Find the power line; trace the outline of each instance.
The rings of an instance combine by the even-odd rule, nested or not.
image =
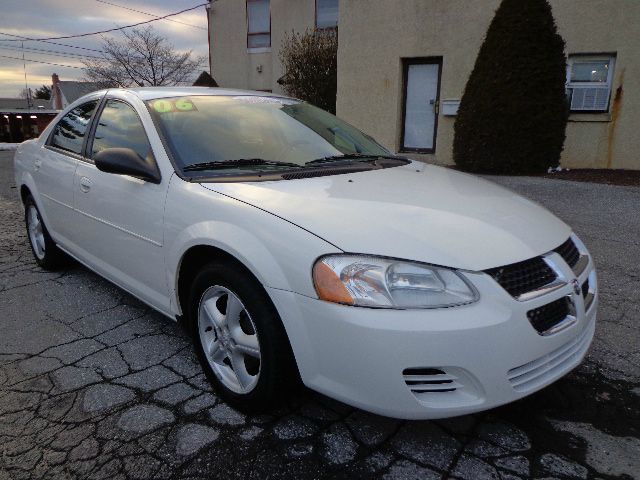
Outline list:
[[[98,2],[127,10],[149,16],[159,19],[158,15],[139,10],[113,3],[103,0],[94,0]],[[203,30],[207,30],[206,28],[196,25],[169,18],[163,19],[171,22],[180,24]]]
[[[24,61],[31,62],[39,63],[57,66],[73,68],[79,69],[83,69],[87,67],[83,67],[64,64],[55,63],[32,59],[25,58]],[[0,58],[14,59],[22,61],[23,59],[20,57],[15,57],[3,55],[0,55]],[[194,65],[197,67],[204,67],[209,64],[204,63]]]
[[[103,60],[108,61],[109,59],[104,56],[95,56],[83,54],[78,54],[70,52],[63,52],[55,50],[45,49],[40,49],[33,47],[24,47],[24,49],[20,47],[8,46],[0,44],[0,50],[9,50],[22,52],[24,50],[31,53],[64,57],[71,59],[83,61],[85,59]],[[207,63],[200,63],[195,66],[207,66]],[[140,60],[144,60],[144,57],[133,57]]]
[[[46,40],[40,40],[30,39],[36,41],[62,46],[78,49],[82,50],[95,52],[100,53],[104,53],[104,51],[91,48],[77,46],[64,43],[48,41]],[[13,37],[25,41],[29,40],[28,37],[2,32],[0,34],[7,36]],[[7,39],[0,39],[0,41],[11,41],[13,40]]]
[[[7,46],[0,44],[0,49],[4,50],[25,51],[32,53],[39,54],[48,54],[48,55],[64,57],[81,60],[84,59],[102,59],[105,57],[91,56],[92,55],[77,54],[69,52],[64,52],[53,50],[45,49],[41,49],[30,47],[18,48],[20,47]]]
[[[186,12],[191,11],[203,6],[208,5],[208,3],[204,3],[173,13],[145,21],[120,27],[93,32],[80,34],[53,37],[37,38],[11,39],[3,40],[8,42],[23,41],[43,41],[63,39],[78,38],[90,36],[117,31],[142,25],[165,19],[169,17],[178,15]]]
[[[51,65],[57,66],[64,67],[79,69],[83,69],[84,67],[55,63],[37,60],[31,59],[24,59],[24,61]],[[8,56],[4,55],[0,55],[0,59],[1,58],[13,59],[23,61],[23,59],[19,57]]]

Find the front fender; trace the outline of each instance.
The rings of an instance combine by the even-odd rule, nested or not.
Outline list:
[[[173,296],[177,299],[178,275],[182,261],[185,255],[191,248],[199,246],[209,246],[217,248],[229,254],[246,266],[263,285],[281,288],[288,285],[286,276],[282,269],[262,243],[252,233],[230,224],[216,221],[208,221],[189,226],[178,234],[168,251],[167,260],[168,275],[174,292]]]
[[[336,247],[303,229],[269,213],[247,204],[206,189],[198,184],[190,184],[174,176],[170,185],[165,210],[165,223],[166,271],[171,302],[176,313],[181,315],[178,296],[178,274],[183,257],[190,248],[197,246],[212,246],[224,251],[238,260],[267,288],[290,291],[312,297],[316,296],[311,277],[312,263],[321,255],[340,252]]]

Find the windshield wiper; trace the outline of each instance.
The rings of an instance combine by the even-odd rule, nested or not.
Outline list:
[[[260,165],[289,167],[302,168],[303,166],[295,163],[283,162],[258,158],[247,158],[245,159],[222,160],[220,161],[204,162],[192,164],[184,167],[183,171],[194,171],[211,170],[232,168],[240,166],[260,166]]]
[[[385,155],[366,154],[358,153],[350,153],[352,154],[347,154],[331,156],[324,157],[309,161],[305,163],[305,166],[315,165],[320,164],[341,162],[345,161],[354,160],[362,162],[363,161],[374,161],[380,159],[407,160],[406,158],[397,156]]]

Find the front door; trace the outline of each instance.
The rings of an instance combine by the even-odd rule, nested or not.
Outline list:
[[[439,110],[439,89],[441,61],[432,59],[422,60],[410,59],[405,62],[404,69],[404,112],[401,151],[427,153],[433,153],[435,150],[437,122]]]
[[[75,193],[74,197],[77,229],[75,236],[81,249],[80,256],[95,269],[143,300],[162,310],[168,310],[168,300],[164,268],[163,235],[163,217],[168,178],[156,184],[129,176],[108,173],[98,170],[92,160],[99,151],[108,148],[129,148],[144,158],[154,155],[143,125],[135,109],[129,103],[116,99],[108,99],[99,114],[93,134],[87,141],[87,161],[80,161],[76,170]]]

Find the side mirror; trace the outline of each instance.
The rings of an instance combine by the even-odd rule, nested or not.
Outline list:
[[[103,172],[121,175],[129,175],[147,181],[158,184],[161,180],[160,174],[150,154],[145,160],[137,154],[134,150],[127,148],[107,148],[97,153],[93,159],[97,168]]]

